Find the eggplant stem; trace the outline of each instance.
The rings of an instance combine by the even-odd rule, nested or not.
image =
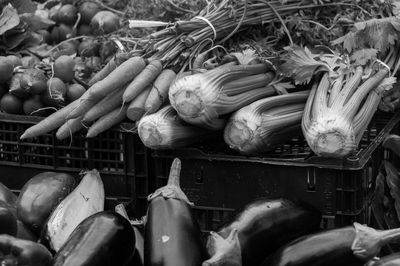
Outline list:
[[[389,244],[389,243],[398,241],[400,238],[400,228],[396,228],[396,229],[387,230],[379,232],[382,245],[384,245]]]
[[[224,265],[235,266],[242,266],[242,258],[240,244],[238,236],[238,229],[233,228],[227,238],[225,239],[218,234],[214,232],[210,232],[210,235],[208,239],[207,246],[208,251],[211,256],[210,258],[202,263],[202,266],[220,266]]]
[[[166,199],[176,199],[181,200],[187,203],[187,204],[191,206],[195,205],[191,202],[189,200],[183,191],[181,190],[180,185],[180,180],[181,163],[180,159],[176,158],[175,158],[172,164],[168,181],[167,185],[158,189],[153,193],[148,196],[148,201],[150,201],[155,198],[160,196]]]
[[[379,231],[374,229],[367,226],[362,225],[358,223],[354,223],[354,227],[356,231],[356,236],[352,245],[353,255],[366,261],[370,260],[378,254],[383,246],[396,241],[400,240],[400,228]]]
[[[167,186],[173,186],[180,187],[180,177],[181,167],[181,163],[180,159],[176,158],[175,158],[171,166],[170,173],[168,181]]]

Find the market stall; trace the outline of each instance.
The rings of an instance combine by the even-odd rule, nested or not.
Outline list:
[[[258,265],[262,266],[317,265],[379,266],[400,264],[398,240],[400,233],[400,88],[397,78],[400,62],[400,14],[398,1],[298,1],[245,0],[139,1],[87,0],[9,1],[0,1],[0,247],[0,265],[121,266],[126,265],[167,266]]]

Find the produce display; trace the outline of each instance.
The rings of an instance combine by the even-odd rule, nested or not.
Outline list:
[[[377,260],[377,256],[384,245],[396,243],[399,239],[400,229],[376,230],[370,227],[356,223],[350,226],[320,231],[321,214],[317,209],[301,202],[281,198],[259,199],[238,210],[236,216],[226,219],[217,232],[211,232],[207,239],[203,238],[198,222],[193,213],[193,205],[180,187],[181,160],[175,158],[172,164],[167,185],[158,189],[148,196],[148,206],[146,215],[140,221],[130,218],[123,204],[118,204],[112,209],[104,209],[105,200],[101,177],[95,169],[82,174],[81,181],[65,173],[45,172],[32,177],[17,196],[1,183],[0,234],[1,263],[7,265],[99,265],[200,265],[206,266],[215,265],[359,265],[392,265],[398,258],[397,253]],[[22,217],[14,213],[22,213],[24,230],[37,238],[27,240],[20,231],[20,227],[17,221]],[[43,230],[38,231],[40,225],[44,226]]]
[[[312,153],[322,157],[344,158],[356,152],[366,129],[377,109],[395,111],[398,100],[395,84],[398,65],[397,47],[399,34],[396,27],[398,20],[395,6],[388,3],[381,7],[367,1],[359,6],[351,1],[319,3],[312,1],[293,1],[287,2],[254,0],[247,2],[215,1],[183,16],[173,23],[165,23],[158,20],[143,20],[120,16],[121,12],[99,2],[80,1],[45,3],[38,5],[28,21],[23,20],[17,7],[8,4],[3,8],[15,18],[15,23],[5,28],[5,33],[25,27],[28,34],[43,37],[30,45],[19,44],[39,59],[26,68],[18,54],[4,57],[4,87],[10,91],[2,97],[2,111],[15,114],[37,114],[48,116],[21,134],[21,140],[35,138],[55,130],[57,139],[66,139],[79,132],[86,131],[86,138],[93,138],[125,121],[135,122],[135,126],[127,130],[139,134],[144,144],[151,149],[174,149],[205,143],[211,138],[218,138],[238,154],[262,156],[295,137],[304,137]],[[313,16],[322,23],[315,30],[315,41],[307,40],[308,28],[294,28],[292,24],[299,17]],[[270,25],[265,29],[276,36],[269,41],[260,37],[246,41],[240,36],[257,30],[260,25]],[[287,100],[298,93],[308,95],[304,102]],[[124,36],[138,30],[146,32],[136,37]],[[337,22],[337,14],[349,19],[345,24]],[[282,98],[282,103],[275,105],[274,97]],[[332,27],[334,32],[321,29]],[[130,14],[130,9],[126,9],[124,15]],[[383,38],[376,38],[376,34],[381,34]],[[17,50],[17,46],[5,51]],[[289,28],[298,34],[293,35]]]

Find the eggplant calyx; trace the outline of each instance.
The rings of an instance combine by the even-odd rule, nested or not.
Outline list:
[[[161,196],[166,199],[175,199],[183,201],[192,206],[194,205],[187,197],[180,187],[180,181],[181,163],[180,159],[176,158],[175,158],[171,166],[170,174],[169,177],[167,185],[158,189],[153,193],[148,196],[148,201],[150,201],[155,198],[159,196]]]
[[[150,201],[157,197],[161,196],[162,197],[166,199],[175,199],[183,201],[192,206],[194,205],[193,203],[189,201],[189,200],[182,190],[178,187],[170,186],[167,185],[167,186],[161,188],[157,190],[153,193],[148,196],[148,201]]]
[[[400,239],[400,229],[385,230],[379,231],[374,229],[367,226],[362,225],[358,223],[354,223],[354,227],[356,231],[356,236],[352,244],[351,248],[355,256],[366,261],[372,259],[379,253],[381,248],[385,245]]]
[[[241,251],[240,244],[238,236],[238,229],[233,229],[230,233],[228,237],[225,239],[218,234],[219,233],[211,232],[207,242],[207,249],[211,257],[211,258],[203,262],[201,266],[241,266],[242,264]]]

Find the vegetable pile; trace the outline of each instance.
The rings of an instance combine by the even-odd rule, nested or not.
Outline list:
[[[141,238],[140,231],[133,228],[128,217],[120,214],[115,210],[104,210],[105,196],[103,182],[97,170],[92,170],[83,173],[81,181],[68,174],[52,172],[43,172],[31,178],[22,188],[18,197],[1,183],[0,190],[0,238],[1,248],[0,262],[5,265],[28,266],[73,265],[128,265],[132,259],[140,260],[140,256],[143,252],[136,251],[136,237]]]
[[[47,84],[46,97],[41,101],[60,109],[25,131],[21,139],[33,138],[57,129],[57,139],[64,139],[87,128],[86,137],[92,138],[128,119],[136,124],[127,131],[138,133],[145,146],[154,149],[174,149],[205,142],[211,138],[218,138],[234,151],[246,155],[261,155],[273,150],[291,139],[303,135],[313,153],[317,156],[343,158],[356,152],[363,135],[377,109],[392,111],[396,110],[399,97],[394,86],[399,63],[398,56],[399,31],[395,8],[389,2],[380,7],[368,1],[359,6],[352,1],[317,3],[313,1],[295,1],[286,2],[253,0],[243,2],[213,1],[191,18],[178,20],[174,24],[157,21],[128,19],[130,30],[163,27],[144,36],[130,39],[135,46],[127,46],[127,38],[115,34],[122,22],[113,14],[91,4],[67,5],[52,9],[55,15],[51,16],[58,27],[75,21],[74,26],[90,21],[91,33],[115,37],[114,51],[107,51],[111,42],[102,42],[102,35],[82,38],[76,51],[80,56],[72,60],[64,55],[55,59],[51,72],[51,87]],[[307,28],[293,29],[290,23],[313,16],[322,27],[332,27],[335,31],[315,32],[318,41],[308,42],[291,34],[285,23],[299,35],[306,34]],[[252,31],[265,24],[267,31],[276,35],[274,42],[258,37],[247,43],[240,36]],[[91,74],[82,66],[99,56],[102,69]],[[70,85],[66,91],[61,84],[73,81],[86,85],[86,91],[77,84]],[[347,18],[346,22],[337,20],[337,14]],[[77,41],[72,39],[63,42],[72,44]],[[377,33],[384,37],[376,38]],[[277,34],[280,29],[284,34]]]
[[[18,197],[0,182],[0,260],[2,264],[33,266],[62,265],[80,266],[87,265],[99,266],[118,265],[179,265],[218,266],[247,265],[361,265],[390,265],[394,261],[398,261],[398,254],[393,254],[380,260],[376,257],[384,245],[397,243],[400,236],[400,228],[379,230],[356,223],[350,226],[320,231],[321,215],[315,208],[303,203],[282,198],[255,200],[237,211],[234,217],[226,219],[217,232],[211,232],[204,238],[192,209],[193,205],[180,187],[181,170],[182,166],[180,159],[174,159],[167,184],[148,196],[148,206],[146,216],[139,220],[130,220],[123,204],[114,205],[113,209],[105,210],[104,188],[101,176],[95,169],[83,173],[80,182],[69,174],[52,172],[44,172],[33,177],[24,185]]]

